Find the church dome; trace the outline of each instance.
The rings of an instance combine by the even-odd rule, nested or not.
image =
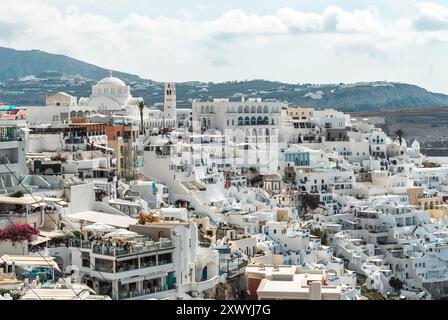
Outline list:
[[[98,85],[102,85],[112,87],[117,87],[126,86],[126,85],[123,81],[118,78],[111,76],[110,76],[101,80],[96,84]]]
[[[124,104],[125,100],[130,97],[130,87],[126,85],[123,81],[117,78],[112,76],[112,72],[110,72],[108,77],[101,80],[96,84],[92,88],[92,96],[100,96],[104,97],[105,96],[109,97],[113,99],[119,98],[124,100],[119,103]]]

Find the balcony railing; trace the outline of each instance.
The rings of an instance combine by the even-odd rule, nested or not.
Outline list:
[[[123,299],[128,299],[135,298],[143,296],[166,291],[175,289],[174,285],[164,285],[160,286],[147,288],[142,290],[134,291],[119,292],[118,295],[114,292],[113,299],[117,300],[118,299],[122,300]]]
[[[264,125],[275,125],[273,124],[268,122],[264,122],[250,123],[245,123],[237,122],[238,126],[249,126]]]
[[[81,240],[77,238],[74,238],[69,240],[69,245],[73,247],[80,247],[85,248],[92,249],[92,253],[110,256],[118,256],[136,254],[151,252],[174,248],[174,243],[172,240],[160,242],[156,242],[152,244],[145,244],[143,245],[138,243],[133,245],[125,246],[109,245],[105,242],[100,243],[96,243],[96,241],[85,240]]]
[[[70,239],[69,240],[69,246],[74,247],[79,247],[89,249],[91,248],[91,241],[87,240],[82,240],[78,238],[72,238]]]

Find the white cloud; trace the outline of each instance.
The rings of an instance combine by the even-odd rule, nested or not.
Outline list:
[[[420,3],[416,4],[417,15],[413,21],[414,27],[418,30],[427,30],[431,31],[438,30],[448,30],[448,8],[434,3],[428,2]]]
[[[166,78],[211,80],[224,77],[232,79],[244,73],[249,77],[260,74],[258,70],[269,69],[269,62],[288,72],[287,61],[281,61],[285,51],[293,51],[299,59],[314,59],[314,55],[300,56],[311,50],[303,50],[302,42],[312,46],[315,52],[326,52],[333,60],[340,55],[354,56],[364,54],[372,59],[399,59],[400,55],[408,52],[415,46],[423,47],[431,43],[448,43],[448,7],[426,2],[416,4],[414,16],[382,19],[380,8],[374,7],[349,11],[340,7],[330,6],[320,12],[307,12],[287,7],[282,8],[269,14],[255,14],[240,10],[225,11],[219,17],[207,20],[195,20],[195,10],[204,11],[202,7],[175,11],[173,17],[143,15],[130,12],[123,18],[114,20],[99,13],[86,13],[72,5],[60,10],[43,0],[1,1],[0,27],[0,45],[21,49],[30,49],[34,48],[67,55],[106,67],[122,70],[161,80]]]

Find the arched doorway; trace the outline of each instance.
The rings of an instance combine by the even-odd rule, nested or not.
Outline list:
[[[208,272],[208,268],[209,267],[205,266],[202,271],[201,281],[203,281],[207,280]]]

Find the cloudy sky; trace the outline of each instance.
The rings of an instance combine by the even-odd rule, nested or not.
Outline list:
[[[434,91],[448,93],[448,0],[425,2],[410,0],[331,0],[165,0],[161,1],[135,0],[0,0],[0,46],[22,49],[36,49],[63,54],[108,68],[133,73],[156,80],[185,81],[189,80],[216,81],[254,79],[266,79],[297,83],[331,83],[384,80],[413,83]]]

